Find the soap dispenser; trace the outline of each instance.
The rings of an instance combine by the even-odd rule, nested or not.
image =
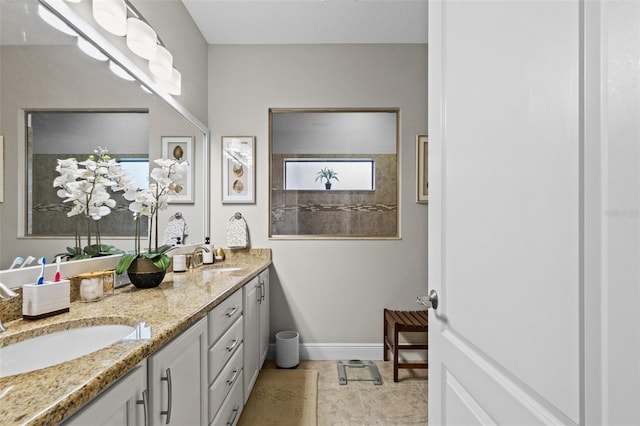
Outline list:
[[[205,244],[203,246],[206,250],[202,251],[203,260],[203,264],[213,264],[214,262],[214,248],[212,244],[210,244],[210,238],[206,236],[205,240]]]

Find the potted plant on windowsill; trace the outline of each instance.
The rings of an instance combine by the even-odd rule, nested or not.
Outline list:
[[[322,184],[323,179],[326,180],[325,185],[326,190],[330,190],[332,185],[331,183],[331,179],[335,179],[336,181],[340,181],[337,177],[337,173],[335,172],[331,169],[327,167],[326,167],[322,169],[317,173],[316,181],[318,181],[319,180]]]
[[[169,257],[165,254],[173,245],[166,245],[158,246],[158,212],[168,207],[168,198],[176,193],[176,189],[182,187],[182,182],[188,167],[188,162],[174,159],[159,159],[154,161],[160,167],[155,167],[151,172],[150,179],[154,182],[146,189],[125,192],[125,198],[132,201],[128,208],[134,213],[136,224],[135,250],[123,254],[116,268],[116,273],[120,274],[126,271],[133,285],[139,288],[149,288],[156,287],[161,283],[170,264]],[[148,246],[146,251],[141,250],[140,235],[140,221],[143,215],[149,217],[150,233],[148,240]],[[152,240],[155,240],[155,244],[152,248]]]

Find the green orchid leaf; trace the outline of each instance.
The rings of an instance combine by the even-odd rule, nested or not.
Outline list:
[[[159,247],[155,250],[153,251],[156,253],[162,254],[164,253],[173,247],[173,245],[166,244]]]
[[[121,274],[126,271],[131,264],[138,256],[135,252],[133,253],[126,253],[122,255],[118,264],[117,265],[115,270],[117,274]]]
[[[170,261],[169,257],[163,254],[160,254],[158,258],[156,258],[153,262],[154,264],[158,269],[165,270],[170,266]]]

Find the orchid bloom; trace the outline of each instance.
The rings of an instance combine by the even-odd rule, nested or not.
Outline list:
[[[109,191],[123,190],[127,194],[134,192],[133,185],[133,180],[119,164],[108,156],[106,148],[98,147],[94,155],[90,155],[85,161],[78,162],[75,158],[58,159],[56,170],[59,175],[53,180],[53,186],[58,188],[56,195],[63,199],[63,203],[69,203],[72,207],[67,213],[67,217],[83,216],[87,222],[87,242],[91,247],[91,231],[88,224],[91,220],[96,221],[96,242],[100,246],[100,239],[98,221],[103,217],[110,214],[112,209],[116,207],[116,201],[112,199]],[[80,235],[76,229],[76,249],[81,248]]]
[[[168,206],[169,197],[177,194],[176,189],[181,184],[189,166],[187,162],[173,159],[158,159],[153,162],[159,166],[152,169],[150,175],[150,184],[148,188],[125,192],[124,197],[132,201],[129,206],[129,210],[132,211],[136,220],[143,216],[149,217],[156,230],[156,249],[157,243],[158,211],[165,210]],[[149,243],[149,250],[151,250],[151,237]]]

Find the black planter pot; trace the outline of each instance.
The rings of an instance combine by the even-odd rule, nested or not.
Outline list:
[[[167,271],[165,270],[158,269],[151,260],[144,258],[136,258],[131,264],[127,270],[128,275],[131,282],[135,287],[143,289],[148,288],[153,288],[159,286],[163,279]]]
[[[325,183],[325,186],[326,190],[330,190],[332,185],[331,183]]]

